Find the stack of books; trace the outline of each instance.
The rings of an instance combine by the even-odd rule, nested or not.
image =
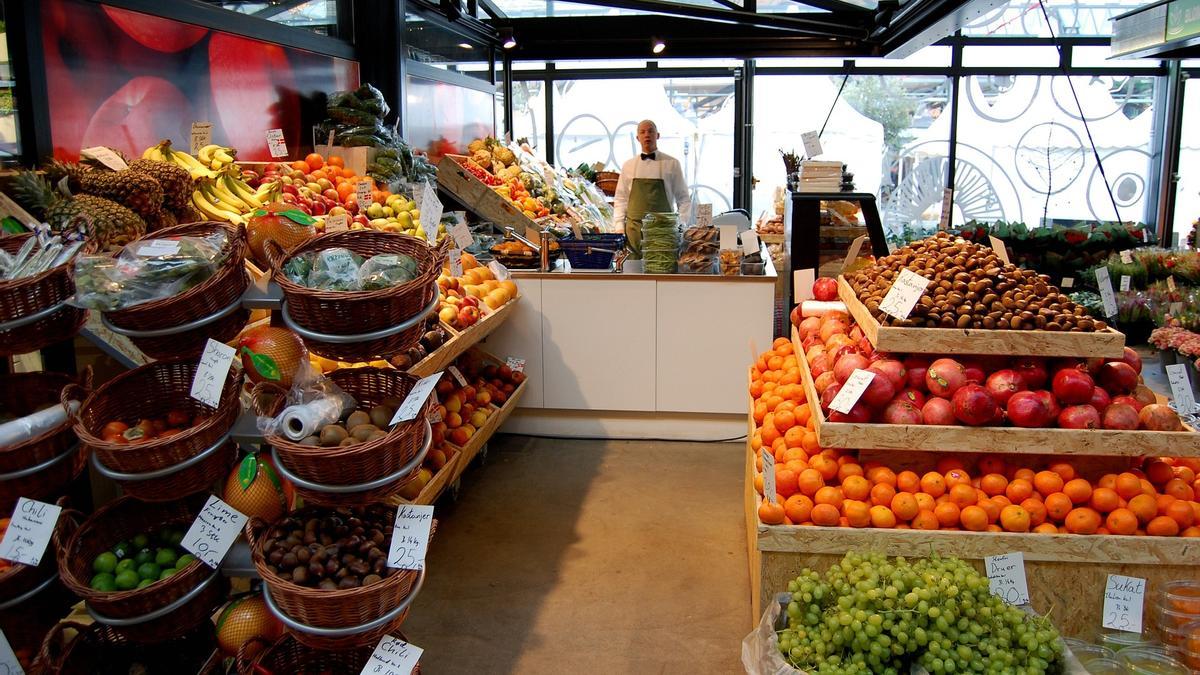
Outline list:
[[[843,163],[834,161],[817,161],[809,160],[801,163],[799,174],[798,191],[803,192],[841,192],[842,184]]]

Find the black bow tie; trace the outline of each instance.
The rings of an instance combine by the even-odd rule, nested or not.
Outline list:
[[[642,160],[656,160],[656,155],[655,151],[650,153],[642,153],[640,156]]]

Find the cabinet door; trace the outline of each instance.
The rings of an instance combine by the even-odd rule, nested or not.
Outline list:
[[[513,357],[525,359],[524,372],[527,380],[526,389],[518,403],[519,408],[543,408],[542,323],[541,278],[516,278],[521,296],[508,318],[481,345],[484,350],[502,360]]]
[[[655,410],[656,326],[656,294],[654,280],[589,279],[542,279],[542,343],[544,394],[544,407],[560,409],[630,411],[651,411]]]

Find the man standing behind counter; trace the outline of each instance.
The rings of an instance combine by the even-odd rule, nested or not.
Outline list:
[[[632,259],[641,259],[641,219],[647,212],[678,212],[680,223],[688,223],[691,213],[691,199],[689,190],[679,161],[657,149],[660,136],[654,121],[644,120],[637,126],[637,137],[642,152],[625,162],[621,170],[614,201],[614,229],[622,229],[626,235]]]

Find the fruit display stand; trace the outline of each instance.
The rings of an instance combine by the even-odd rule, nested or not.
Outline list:
[[[440,347],[431,353],[427,357],[407,370],[411,373],[422,377],[443,370],[462,354],[487,337],[509,318],[521,296],[519,294],[498,308],[487,313],[476,323],[459,332],[442,321],[441,326],[452,336]]]
[[[438,163],[438,181],[439,187],[455,197],[458,201],[486,220],[491,221],[501,228],[512,227],[519,233],[524,233],[527,228],[540,229],[536,222],[527,216],[515,205],[498,194],[469,171],[459,161],[468,160],[465,156],[447,154]]]

